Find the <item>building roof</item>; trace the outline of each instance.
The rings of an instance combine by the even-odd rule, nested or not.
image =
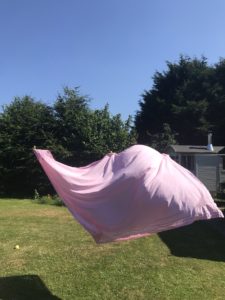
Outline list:
[[[177,153],[189,153],[196,154],[194,153],[210,154],[214,154],[225,153],[225,146],[213,146],[214,151],[209,151],[207,148],[207,146],[202,146],[184,145],[170,145],[168,148],[168,150],[172,148],[173,151]]]

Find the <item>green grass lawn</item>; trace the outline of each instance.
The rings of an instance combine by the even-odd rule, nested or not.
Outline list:
[[[225,299],[225,237],[214,230],[208,223],[200,222],[190,226],[140,239],[126,242],[97,245],[91,238],[72,217],[65,207],[38,204],[28,200],[11,200],[1,199],[0,204],[0,299],[4,300],[67,299],[73,300],[78,299],[151,299]],[[14,249],[15,245],[19,245],[21,249]]]

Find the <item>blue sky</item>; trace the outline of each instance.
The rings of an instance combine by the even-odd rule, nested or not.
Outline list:
[[[162,71],[166,69],[166,61],[176,62],[181,54],[200,57],[203,55],[207,57],[210,64],[218,61],[220,57],[225,57],[225,0],[219,0],[209,1],[205,0],[0,0],[0,106],[11,102],[15,96],[23,96],[27,94],[39,100],[52,104],[58,93],[62,92],[63,86],[75,87],[80,85],[80,93],[91,96],[91,108],[102,108],[108,103],[112,114],[121,113],[124,120],[129,114],[134,115],[139,108],[138,103],[144,90],[149,90],[152,86],[152,77],[156,71]]]

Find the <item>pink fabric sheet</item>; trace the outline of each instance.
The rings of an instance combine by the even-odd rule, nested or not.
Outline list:
[[[135,145],[118,154],[106,155],[102,159],[84,167],[77,168],[65,165],[55,160],[49,150],[34,150],[35,154],[58,194],[75,218],[93,237],[97,243],[104,243],[142,237],[159,232],[190,224],[197,220],[223,217],[222,212],[218,209],[206,187],[190,172],[171,159],[168,155],[162,154],[149,147],[141,145]]]

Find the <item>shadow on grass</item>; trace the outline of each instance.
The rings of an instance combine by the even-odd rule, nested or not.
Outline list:
[[[225,262],[225,226],[224,219],[214,219],[216,220],[198,221],[191,225],[168,231],[159,233],[159,236],[163,242],[167,245],[170,250],[172,255],[180,257],[186,257],[216,261]],[[222,233],[224,228],[224,234]]]
[[[57,297],[51,294],[51,293],[42,281],[37,275],[23,275],[25,276],[0,277],[0,299],[3,300],[13,300],[11,299],[20,300],[55,300],[59,300],[61,299]]]

